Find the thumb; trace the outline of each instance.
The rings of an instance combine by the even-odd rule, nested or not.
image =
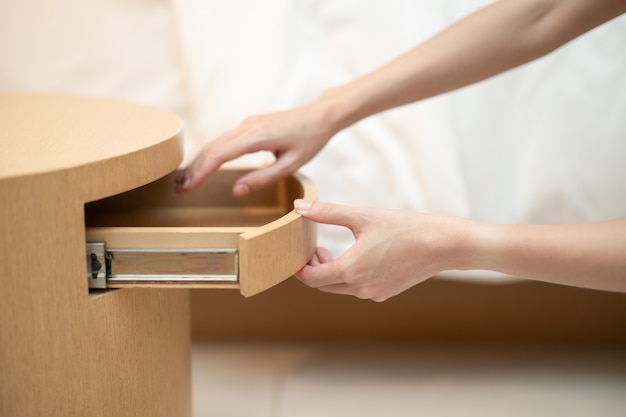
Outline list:
[[[356,225],[356,213],[357,209],[352,207],[328,203],[307,201],[300,199],[294,200],[294,207],[296,211],[307,219],[320,223],[344,226],[353,229]]]

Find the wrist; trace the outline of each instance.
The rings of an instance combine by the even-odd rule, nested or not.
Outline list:
[[[486,249],[485,224],[465,218],[445,215],[434,215],[415,213],[415,222],[409,227],[415,240],[414,247],[430,249],[427,256],[431,259],[435,273],[450,270],[462,270],[485,269],[481,267]]]
[[[349,83],[338,87],[334,87],[324,91],[320,97],[312,104],[322,110],[320,111],[325,125],[334,134],[350,126],[363,118],[360,114],[360,108],[362,101],[358,98],[356,93]]]
[[[452,260],[454,267],[453,269],[460,270],[497,270],[496,263],[498,255],[500,228],[496,225],[490,224],[467,219],[459,219],[458,225],[454,233],[454,251],[455,255]]]

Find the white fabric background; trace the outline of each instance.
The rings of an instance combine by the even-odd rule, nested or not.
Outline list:
[[[0,4],[0,90],[74,93],[120,97],[163,107],[180,115],[186,123],[185,163],[189,162],[202,146],[249,115],[288,108],[316,98],[324,89],[350,80],[386,62],[489,1],[359,0],[134,0],[3,0]],[[303,171],[317,183],[321,200],[352,205],[409,209],[458,215],[485,221],[507,223],[596,221],[626,216],[626,16],[622,16],[535,62],[471,87],[371,117],[338,134]],[[322,226],[319,242],[339,254],[352,243],[351,235],[341,228]],[[248,165],[269,162],[271,157],[261,154],[247,157],[236,163]]]

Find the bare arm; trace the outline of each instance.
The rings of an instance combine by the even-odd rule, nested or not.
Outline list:
[[[470,269],[487,269],[536,280],[582,287],[626,292],[626,219],[612,221],[581,224],[559,225],[481,225],[475,236],[474,245],[470,245],[472,257],[469,266],[475,263]]]
[[[453,90],[482,80],[540,57],[578,36],[626,11],[626,0],[501,0],[463,19],[424,43],[377,70],[345,85],[328,90],[316,101],[291,110],[248,118],[237,127],[207,144],[178,181],[177,190],[182,192],[192,189],[225,162],[247,153],[263,150],[271,151],[277,156],[274,164],[246,175],[236,182],[234,192],[239,196],[266,186],[280,178],[291,174],[318,153],[336,132],[368,116],[399,106]]]
[[[489,270],[534,280],[588,288],[626,292],[626,220],[570,225],[499,225],[478,222],[457,217],[425,214],[408,211],[373,209],[316,202],[312,203],[299,200],[294,204],[300,213],[313,221],[347,227],[354,233],[356,243],[335,260],[325,248],[318,248],[316,255],[297,275],[307,285],[324,291],[352,295],[377,301],[383,301],[443,271],[450,270]]]
[[[626,12],[626,0],[501,0],[478,11],[459,21],[429,40],[375,71],[353,82],[327,92],[323,98],[332,109],[328,114],[335,115],[335,129],[339,130],[359,120],[382,111],[454,90],[483,80],[543,56],[582,34],[621,14]]]

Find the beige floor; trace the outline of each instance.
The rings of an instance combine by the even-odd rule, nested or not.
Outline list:
[[[626,417],[626,349],[598,349],[459,347],[374,347],[225,343],[194,344],[192,355],[194,417],[336,417],[471,416],[565,416]]]

